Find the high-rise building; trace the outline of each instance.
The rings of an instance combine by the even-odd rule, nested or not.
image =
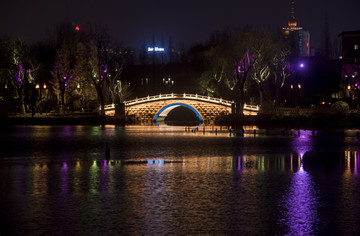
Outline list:
[[[341,37],[342,53],[341,57],[342,61],[342,73],[343,79],[348,83],[348,87],[349,93],[353,89],[360,90],[360,35],[360,31],[347,31],[339,34],[340,39]]]
[[[298,26],[295,16],[295,1],[293,0],[291,1],[290,2],[290,17],[288,22],[288,26],[282,28],[285,38],[291,40],[291,43],[293,51],[296,55],[302,57],[306,57],[310,55],[310,34],[308,30],[303,29],[303,27]]]
[[[359,65],[360,63],[360,31],[348,31],[338,34],[341,39],[342,53],[341,57],[344,64],[352,64]]]

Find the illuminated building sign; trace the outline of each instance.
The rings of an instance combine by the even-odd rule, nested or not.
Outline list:
[[[291,31],[301,30],[304,28],[300,27],[283,27],[282,29],[286,31],[286,30]]]
[[[153,48],[154,47],[148,47],[148,52],[155,52],[153,51],[158,52],[164,52],[164,48],[157,47]]]

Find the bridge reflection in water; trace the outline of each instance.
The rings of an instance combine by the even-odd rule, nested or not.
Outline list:
[[[238,156],[237,158],[233,158],[231,163],[232,169],[235,169],[239,171],[250,170],[263,171],[276,170],[288,172],[295,172],[299,171],[302,167],[301,158],[300,154],[292,153],[288,155],[283,155],[275,157],[268,157],[264,155],[248,155]]]
[[[263,172],[274,170],[274,171],[293,172],[304,171],[303,162],[303,154],[292,152],[293,153],[278,155],[270,155],[270,156],[262,154],[246,155],[240,155],[229,158],[223,157],[207,157],[209,158],[188,157],[183,160],[152,159],[134,160],[100,160],[89,162],[84,161],[73,163],[64,162],[61,168],[62,171],[66,171],[70,168],[78,169],[80,166],[92,169],[101,168],[126,167],[126,168],[143,169],[145,166],[150,167],[163,166],[187,168],[194,168],[198,171],[206,171],[210,169],[217,169],[222,171],[226,170],[231,171],[244,171],[249,170]],[[335,161],[341,165],[336,165],[346,174],[360,174],[360,152],[356,151],[344,151],[346,152],[336,154],[337,158],[329,161]],[[48,167],[47,164],[35,164],[34,171],[37,173],[35,177],[40,176],[48,171]],[[46,190],[46,186],[38,186],[33,190],[36,192]],[[325,155],[320,153],[320,154],[315,153],[307,159],[314,158],[313,155]],[[314,165],[320,165],[317,161],[312,160]],[[306,164],[306,168],[310,165],[308,160]],[[324,162],[324,166],[329,164]],[[309,169],[311,172],[311,167]]]

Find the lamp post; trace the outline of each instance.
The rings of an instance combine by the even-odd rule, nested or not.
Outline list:
[[[163,85],[166,85],[164,86],[169,88],[169,89],[174,86],[175,82],[172,78],[167,78],[169,79],[163,78]],[[170,93],[170,90],[169,91]]]

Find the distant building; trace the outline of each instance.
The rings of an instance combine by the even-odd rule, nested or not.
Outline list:
[[[360,48],[359,50],[360,44],[360,31],[348,31],[338,34],[341,39],[342,52],[341,55],[343,63],[344,64],[352,64],[359,65],[360,61]]]
[[[290,1],[291,6],[290,17],[288,22],[288,26],[282,28],[284,35],[285,38],[290,40],[291,41],[292,49],[295,55],[298,56],[302,57],[306,57],[310,56],[310,32],[297,25],[297,22],[295,18],[295,1]]]
[[[341,39],[342,51],[341,55],[342,67],[342,75],[343,79],[347,85],[348,91],[350,96],[354,99],[354,95],[355,95],[354,91],[360,91],[360,52],[359,48],[360,44],[360,31],[346,31],[348,32],[343,32],[338,35]]]

